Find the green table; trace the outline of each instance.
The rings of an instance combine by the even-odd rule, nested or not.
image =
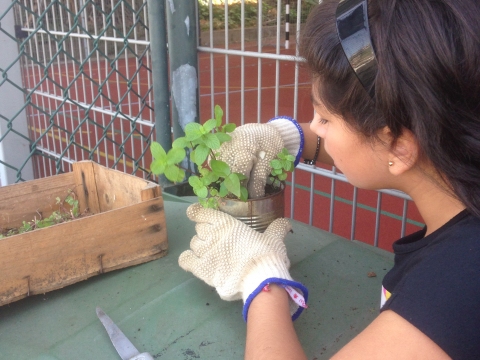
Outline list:
[[[179,254],[187,248],[194,231],[194,224],[185,217],[186,202],[165,201],[169,246],[169,255],[152,262],[101,275],[56,291],[28,298],[0,307],[0,359],[120,359],[95,313],[96,306],[100,306],[117,324],[140,351],[148,351],[157,359],[242,359],[244,354],[245,328],[241,313],[241,301],[231,302],[222,301],[211,287],[179,268],[177,261]],[[381,280],[393,263],[392,254],[357,242],[353,242],[292,220],[294,233],[287,236],[286,243],[292,264],[291,273],[294,278],[304,283],[310,290],[309,307],[295,323],[298,335],[309,358],[326,359],[358,333],[378,314]]]

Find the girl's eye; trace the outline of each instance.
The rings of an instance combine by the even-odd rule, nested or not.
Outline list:
[[[328,121],[328,120],[321,118],[318,120],[320,124],[325,125]]]

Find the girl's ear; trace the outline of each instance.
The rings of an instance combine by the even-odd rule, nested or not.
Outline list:
[[[407,129],[403,129],[403,131],[399,138],[391,143],[391,147],[389,155],[389,170],[392,175],[400,175],[414,167],[417,164],[419,151],[418,144],[415,137],[411,131]],[[390,132],[389,128],[387,131]]]

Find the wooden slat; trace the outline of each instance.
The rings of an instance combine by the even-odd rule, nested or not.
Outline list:
[[[142,191],[153,182],[151,182],[116,170],[106,168],[95,164],[95,177],[97,188],[99,205],[101,212],[117,209],[126,206],[138,203],[142,201]]]
[[[142,191],[141,189],[141,200],[144,201],[152,199],[157,197],[161,197],[162,196],[162,192],[161,187],[157,184],[153,183],[149,183]]]
[[[56,197],[63,199],[68,195],[68,190],[75,190],[75,181],[72,173],[62,174],[12,185],[0,187],[0,228],[17,228],[22,225],[23,221],[31,221],[35,218],[46,217],[50,216],[52,212],[58,210],[58,206],[56,203]]]
[[[80,210],[83,211],[87,209],[92,214],[97,214],[101,212],[98,200],[98,196],[95,176],[94,163],[91,161],[80,161],[82,162],[77,162],[72,165],[76,187],[76,194],[78,198]]]

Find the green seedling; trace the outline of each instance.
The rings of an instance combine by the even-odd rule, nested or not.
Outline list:
[[[279,187],[281,183],[285,181],[288,177],[288,173],[294,171],[294,165],[295,157],[289,154],[288,150],[284,147],[281,152],[277,155],[277,159],[273,159],[270,163],[272,168],[271,175],[269,179],[274,187]]]
[[[79,204],[75,194],[71,189],[69,193],[63,201],[58,197],[56,199],[56,205],[58,205],[58,210],[55,210],[48,218],[42,218],[39,213],[39,219],[35,218],[30,221],[23,221],[22,225],[17,229],[8,229],[3,231],[0,235],[0,239],[10,236],[27,232],[32,231],[36,229],[43,228],[75,219],[80,216],[79,208]],[[69,204],[67,209],[64,204]]]
[[[182,182],[187,174],[181,164],[187,156],[187,149],[190,150],[190,161],[197,165],[198,172],[189,176],[188,181],[203,207],[218,208],[218,198],[232,198],[248,201],[248,192],[245,186],[246,175],[232,172],[230,166],[226,163],[217,159],[217,151],[224,142],[232,140],[230,134],[237,126],[233,123],[222,125],[223,111],[220,106],[216,105],[214,111],[214,118],[207,121],[202,125],[197,123],[186,124],[184,137],[177,138],[172,144],[172,148],[167,152],[158,142],[152,142],[150,148],[153,159],[149,170],[155,175],[163,175],[173,183]],[[281,182],[287,178],[286,171],[292,171],[294,157],[288,154],[287,150],[283,149],[276,159],[271,161],[272,171],[271,181],[279,187]]]

